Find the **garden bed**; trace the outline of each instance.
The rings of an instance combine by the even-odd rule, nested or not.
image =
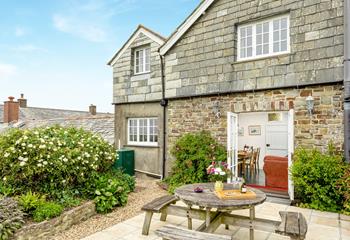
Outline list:
[[[16,233],[12,238],[19,240],[36,240],[47,239],[52,236],[70,228],[74,225],[86,220],[96,214],[95,206],[94,202],[90,201],[81,205],[70,210],[64,212],[58,217],[38,223],[30,223],[29,225],[25,225],[20,229]]]

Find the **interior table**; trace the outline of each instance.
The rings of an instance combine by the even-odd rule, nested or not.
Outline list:
[[[188,207],[189,211],[194,207],[192,206],[197,206],[201,209],[205,210],[205,222],[196,230],[207,232],[214,232],[223,222],[222,220],[225,214],[235,210],[242,209],[249,209],[249,218],[250,240],[254,240],[254,233],[253,222],[255,218],[255,206],[263,203],[266,199],[266,195],[261,191],[252,187],[247,189],[256,193],[256,199],[224,200],[217,197],[214,191],[214,183],[200,183],[198,184],[193,184],[185,185],[180,187],[175,190],[175,196],[182,200]],[[188,215],[188,228],[192,230],[192,220]],[[203,189],[203,192],[199,193],[194,192],[195,187],[199,187]],[[232,189],[233,186],[230,184],[224,184],[224,189]],[[226,229],[228,229],[228,225],[229,224],[225,223]]]

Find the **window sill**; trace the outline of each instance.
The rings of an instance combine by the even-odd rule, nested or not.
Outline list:
[[[124,145],[124,147],[131,147],[146,148],[160,148],[160,146],[158,145],[154,146],[150,145],[140,145],[130,144],[126,144],[128,145]]]
[[[269,59],[277,59],[290,56],[293,54],[290,53],[283,53],[283,54],[267,56],[262,57],[258,58],[255,58],[243,60],[236,61],[230,64],[233,65],[240,64],[249,62],[253,62]]]
[[[134,73],[133,76],[137,76],[147,74],[148,74],[152,71],[146,71],[148,72]]]
[[[134,75],[131,76],[130,80],[133,81],[145,80],[150,79],[150,72],[146,73],[145,73]]]

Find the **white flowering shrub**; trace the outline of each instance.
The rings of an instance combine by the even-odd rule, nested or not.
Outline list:
[[[12,187],[16,193],[22,193],[29,190],[35,192],[48,193],[57,192],[67,189],[80,189],[89,183],[89,175],[102,173],[110,170],[115,159],[116,155],[115,149],[100,137],[93,134],[82,129],[70,128],[65,128],[58,126],[53,127],[39,128],[28,130],[24,130],[14,129],[0,136],[0,176],[3,184]]]

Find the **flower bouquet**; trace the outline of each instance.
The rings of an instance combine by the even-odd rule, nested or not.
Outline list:
[[[225,162],[220,162],[222,161],[217,162],[213,161],[208,167],[207,169],[207,173],[209,176],[209,180],[212,181],[216,181],[215,185],[215,189],[216,191],[220,191],[223,190],[223,184],[222,182],[226,180],[229,175],[231,174],[228,164]]]

